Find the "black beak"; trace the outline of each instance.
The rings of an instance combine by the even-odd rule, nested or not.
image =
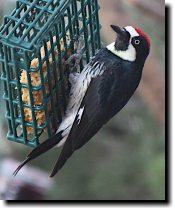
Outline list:
[[[115,42],[115,46],[116,50],[120,50],[123,51],[128,49],[129,42],[130,38],[130,34],[123,28],[119,26],[111,25],[111,28],[117,33],[117,37]]]
[[[123,28],[119,26],[111,25],[111,28],[120,36],[125,36],[126,32]]]

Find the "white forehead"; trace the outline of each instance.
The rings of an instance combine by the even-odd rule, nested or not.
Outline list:
[[[131,37],[139,36],[139,35],[135,29],[131,26],[126,26],[125,29],[130,33]]]

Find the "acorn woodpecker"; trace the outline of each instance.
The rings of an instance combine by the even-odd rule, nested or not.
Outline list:
[[[21,168],[28,162],[57,145],[59,146],[64,145],[60,155],[50,176],[52,177],[61,169],[68,159],[74,152],[76,150],[80,148],[90,140],[100,129],[106,123],[127,104],[128,101],[134,93],[140,82],[145,61],[150,51],[150,41],[147,35],[139,29],[131,26],[128,26],[123,28],[115,25],[111,25],[112,29],[116,32],[116,41],[104,48],[100,49],[97,53],[84,68],[81,73],[71,73],[69,78],[71,86],[69,101],[65,115],[55,135],[41,144],[27,155],[26,159],[21,163],[14,173],[15,176]]]

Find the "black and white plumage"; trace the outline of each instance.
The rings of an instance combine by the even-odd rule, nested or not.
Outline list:
[[[73,153],[76,150],[80,148],[92,138],[99,130],[107,122],[124,107],[137,88],[141,79],[142,71],[145,61],[149,53],[150,42],[147,36],[140,30],[130,26],[123,28],[112,25],[112,29],[118,34],[115,42],[100,50],[90,61],[85,67],[81,73],[74,73],[70,74],[71,89],[69,101],[64,118],[56,133],[52,138],[41,144],[31,152],[16,170],[14,173],[15,176],[21,168],[28,162],[43,153],[47,151],[56,145],[60,146],[64,146],[54,168],[51,174],[51,178],[61,169],[67,160]]]

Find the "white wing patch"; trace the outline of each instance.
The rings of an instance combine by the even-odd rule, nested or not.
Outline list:
[[[81,119],[85,106],[82,108],[80,108],[80,109],[77,115],[78,115],[78,125],[80,123]]]

